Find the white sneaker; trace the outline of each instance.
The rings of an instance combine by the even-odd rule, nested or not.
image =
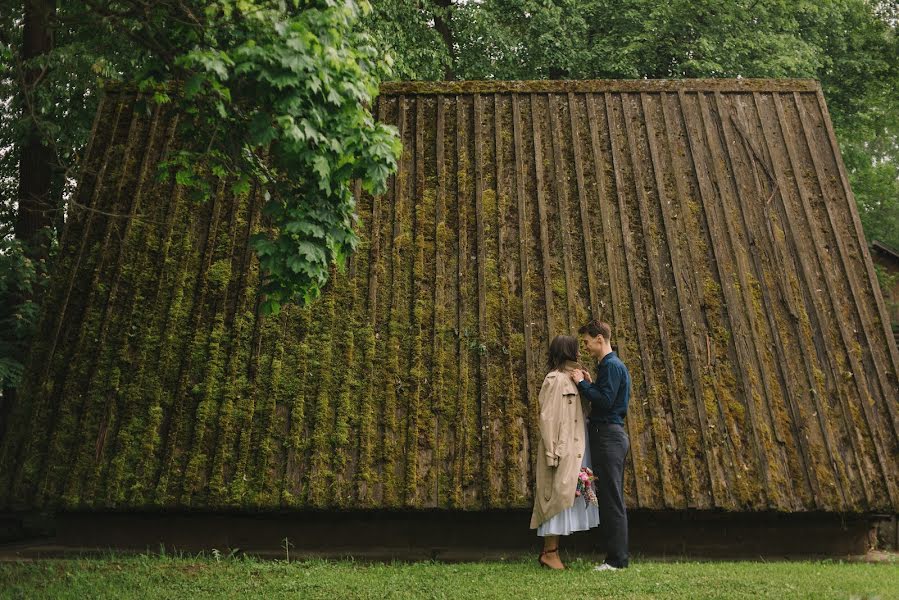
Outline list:
[[[594,571],[612,571],[619,570],[619,568],[613,566],[607,563],[603,563],[594,567]]]

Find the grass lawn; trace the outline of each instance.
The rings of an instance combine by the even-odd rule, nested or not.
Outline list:
[[[832,561],[810,562],[635,562],[629,569],[617,572],[592,572],[592,562],[573,560],[565,573],[538,568],[535,560],[452,564],[430,562],[389,564],[315,560],[294,562],[204,557],[189,558],[150,556],[0,563],[0,598],[192,598],[325,598],[339,600],[346,598],[392,599],[461,598],[547,599],[556,598],[776,598],[843,599],[862,598],[899,599],[899,565]]]

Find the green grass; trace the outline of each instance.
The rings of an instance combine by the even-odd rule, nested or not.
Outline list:
[[[542,599],[597,598],[781,598],[838,599],[864,598],[899,599],[899,565],[835,562],[636,562],[626,571],[597,573],[592,571],[593,562],[571,560],[567,572],[552,572],[537,567],[535,560],[522,561],[447,564],[430,562],[388,564],[314,560],[295,562],[200,557],[182,558],[149,555],[131,558],[113,556],[105,559],[50,560],[0,563],[0,598],[191,598],[326,598],[330,599],[359,598],[387,599],[466,598]]]

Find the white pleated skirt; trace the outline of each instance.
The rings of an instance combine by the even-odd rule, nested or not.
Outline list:
[[[598,506],[586,502],[583,496],[575,497],[574,505],[560,512],[538,526],[537,531],[539,537],[558,535],[565,536],[577,531],[584,531],[598,526],[600,520]],[[585,448],[581,466],[592,468],[592,463],[590,455],[588,432],[585,423]]]

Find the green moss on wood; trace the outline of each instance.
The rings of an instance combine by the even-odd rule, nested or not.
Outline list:
[[[560,262],[542,265],[531,167],[525,168],[526,231],[518,232],[516,172],[508,163],[496,171],[492,136],[502,139],[504,161],[533,160],[529,102],[524,102],[524,147],[515,149],[505,114],[499,134],[492,130],[494,103],[483,104],[480,166],[473,164],[471,97],[448,98],[443,141],[425,131],[422,153],[406,110],[404,167],[390,193],[374,203],[361,199],[360,253],[354,257],[354,273],[334,276],[323,298],[312,309],[287,308],[277,320],[256,316],[261,273],[244,245],[248,233],[268,226],[254,221],[247,200],[218,196],[205,206],[186,203],[178,188],[153,181],[142,199],[152,220],[127,230],[98,214],[75,216],[59,268],[76,276],[57,340],[55,320],[44,314],[33,360],[41,367],[22,390],[28,408],[15,408],[13,432],[0,446],[0,505],[66,508],[211,508],[408,507],[473,508],[529,505],[536,436],[536,395],[548,338],[547,321],[568,326],[586,318],[586,302],[567,302],[582,293],[583,281],[570,289]],[[632,177],[628,149],[622,146],[624,209],[630,224],[629,274],[601,243],[590,260],[613,268],[600,276],[597,301],[625,333],[618,341],[635,383],[631,416],[633,472],[628,467],[627,486],[639,485],[641,507],[696,500],[713,488],[716,507],[830,509],[867,506],[884,493],[862,403],[852,370],[884,358],[856,345],[818,357],[821,338],[813,329],[829,312],[791,271],[772,278],[777,266],[763,253],[764,281],[747,278],[745,290],[715,267],[707,233],[700,228],[703,208],[694,198],[680,199],[674,236],[664,230],[651,188],[647,207],[639,204]],[[737,361],[748,314],[751,323],[775,323],[787,362],[783,385],[769,353],[758,367],[742,368]],[[694,330],[685,331],[675,307],[665,247],[673,242],[692,270],[684,278]],[[115,196],[120,173],[134,181],[133,160],[108,168],[98,196],[104,209],[128,207],[129,195]],[[544,139],[544,189],[552,244],[562,244],[551,154]],[[821,490],[819,499],[789,488],[804,470]],[[565,240],[575,268],[584,260],[576,225]],[[612,201],[609,237],[621,248],[619,207]],[[525,348],[523,295],[530,299],[531,348]],[[48,295],[51,305],[65,305],[67,278]],[[724,303],[738,292],[748,303],[747,315]],[[432,176],[433,145],[443,143],[444,162]],[[782,287],[783,305],[768,306],[769,286]],[[555,310],[545,316],[543,282],[548,281]],[[559,200],[570,216],[578,212],[571,193]],[[367,312],[371,275],[377,274],[373,312]],[[526,272],[520,270],[518,235],[528,256]],[[755,344],[760,351],[776,340],[763,331]],[[588,159],[585,182],[589,191],[597,182]],[[124,141],[131,123],[126,110],[118,133]],[[479,178],[481,210],[475,213],[475,172]],[[637,159],[648,160],[638,127]],[[125,146],[117,141],[107,150],[121,157]],[[483,271],[484,303],[479,299],[478,270]],[[708,416],[708,428],[700,430],[699,409]],[[663,326],[672,351],[663,356]],[[807,441],[807,465],[797,444]],[[391,98],[387,120],[399,111]],[[606,163],[606,183],[616,178]],[[665,191],[678,194],[672,178]],[[535,359],[528,373],[526,351]],[[609,141],[600,131],[603,154]],[[768,491],[762,487],[767,463]]]
[[[334,356],[333,348],[336,342],[329,325],[335,321],[335,294],[329,289],[322,298],[323,306],[322,318],[325,323],[316,339],[312,340],[313,346],[313,358],[317,364],[318,386],[311,429],[311,459],[308,467],[307,480],[307,500],[310,506],[323,507],[330,504],[330,485],[333,475],[329,458],[331,448],[330,439],[333,429],[333,405],[336,400],[335,383],[332,360]]]

